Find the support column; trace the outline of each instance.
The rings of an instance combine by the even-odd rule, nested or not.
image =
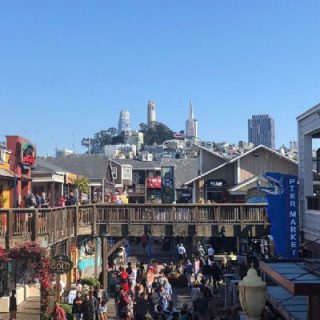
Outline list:
[[[103,289],[106,290],[108,289],[108,248],[107,237],[102,237],[102,267]]]

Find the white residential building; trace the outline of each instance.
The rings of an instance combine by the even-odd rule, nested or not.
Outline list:
[[[308,251],[312,256],[320,256],[320,195],[317,189],[317,185],[319,184],[318,177],[313,170],[313,156],[312,143],[314,139],[320,139],[320,104],[319,104],[297,117],[298,125],[298,142],[299,174],[300,210],[300,224],[305,247],[304,249]]]

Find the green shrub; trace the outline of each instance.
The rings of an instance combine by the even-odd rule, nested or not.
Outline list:
[[[84,278],[80,280],[81,284],[84,285],[88,285],[89,287],[93,287],[98,286],[96,287],[100,288],[100,283],[98,279],[91,277],[89,278]]]
[[[66,314],[67,320],[73,320],[72,310],[72,306],[68,304],[60,304],[61,306],[64,310]]]

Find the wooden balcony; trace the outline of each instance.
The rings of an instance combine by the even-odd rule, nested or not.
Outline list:
[[[117,237],[130,235],[135,236],[141,236],[147,226],[155,236],[213,236],[223,231],[225,236],[261,236],[269,226],[265,204],[181,204],[170,205],[160,204],[132,204],[126,205],[104,204],[96,204],[97,205],[76,206],[60,208],[40,209],[0,209],[0,245],[7,248],[17,243],[28,240],[44,240],[46,244],[51,245],[63,240],[80,235],[97,235],[101,232],[107,232],[111,236]]]

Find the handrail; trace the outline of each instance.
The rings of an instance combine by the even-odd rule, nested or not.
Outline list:
[[[35,240],[45,236],[48,243],[53,244],[63,240],[83,234],[96,234],[99,229],[96,225],[127,225],[148,224],[152,226],[168,224],[174,225],[183,224],[191,224],[195,225],[208,224],[215,224],[219,225],[228,224],[266,224],[266,212],[267,204],[264,203],[254,204],[237,203],[209,204],[104,204],[103,203],[86,205],[62,207],[29,209],[21,208],[0,209],[0,246],[2,246],[1,238],[6,240],[5,243],[6,247],[15,242],[27,240],[25,239]]]

